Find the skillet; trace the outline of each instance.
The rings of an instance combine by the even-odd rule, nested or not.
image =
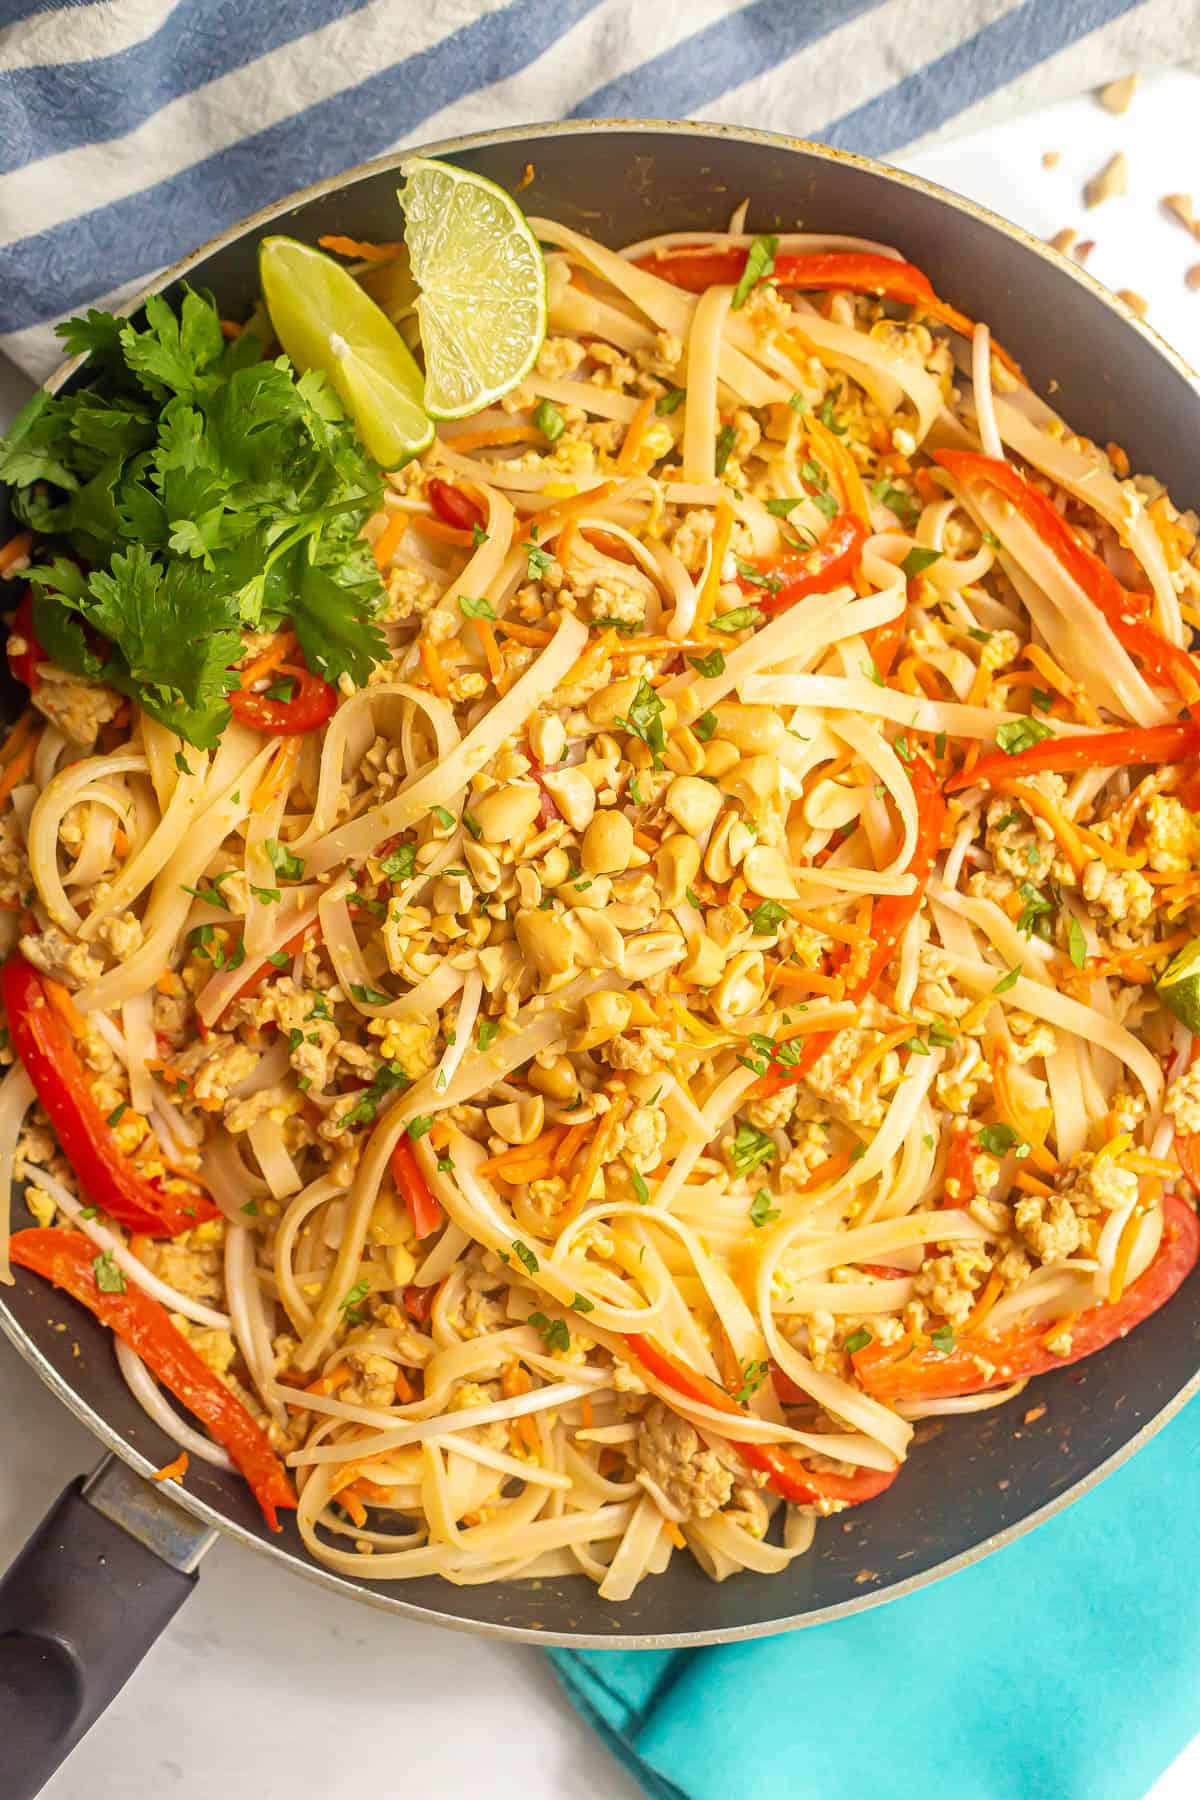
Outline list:
[[[433,1623],[539,1644],[645,1649],[731,1641],[828,1621],[900,1596],[982,1557],[1069,1504],[1132,1454],[1200,1388],[1200,1281],[1194,1278],[1125,1342],[1038,1381],[1044,1416],[1026,1427],[1019,1407],[924,1422],[901,1479],[880,1499],[821,1528],[814,1551],[774,1577],[747,1573],[717,1587],[683,1557],[617,1610],[583,1578],[456,1587],[435,1578],[388,1585],[339,1576],[311,1561],[290,1521],[280,1536],[269,1534],[240,1478],[193,1461],[185,1488],[144,1480],[178,1448],[142,1412],[121,1379],[108,1333],[66,1297],[19,1269],[15,1288],[0,1289],[0,1329],[109,1454],[62,1496],[0,1585],[0,1740],[5,1746],[4,1800],[31,1797],[104,1708],[188,1594],[205,1547],[224,1530],[289,1569],[356,1599]],[[1020,359],[1032,384],[1081,432],[1125,446],[1133,467],[1160,476],[1183,508],[1200,504],[1200,382],[1180,359],[1084,272],[1012,226],[931,184],[839,151],[754,131],[661,122],[591,122],[507,130],[448,141],[428,148],[515,190],[531,164],[523,204],[616,246],[664,229],[721,229],[737,202],[750,196],[750,228],[828,230],[887,241],[923,269],[946,300],[987,322]],[[308,189],[245,221],[170,270],[154,287],[173,298],[182,279],[215,292],[223,314],[244,317],[257,293],[256,244],[270,230],[312,242],[328,231],[375,239],[396,235],[397,154]],[[55,390],[75,378],[68,364],[47,384]],[[15,686],[3,699],[10,715],[19,704]],[[18,1199],[13,1228],[28,1222]]]

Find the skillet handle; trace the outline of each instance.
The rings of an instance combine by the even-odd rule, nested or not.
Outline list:
[[[194,1564],[215,1535],[192,1520],[155,1487],[109,1457],[86,1484],[82,1476],[67,1487],[0,1582],[0,1742],[3,1746],[4,1800],[31,1800],[112,1700],[195,1586]]]

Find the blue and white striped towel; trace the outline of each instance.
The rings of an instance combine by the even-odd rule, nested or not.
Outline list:
[[[561,117],[664,116],[746,122],[882,155],[949,128],[982,125],[1000,111],[1053,99],[1130,70],[1181,62],[1200,45],[1200,0],[694,0],[667,6],[639,0],[0,0],[0,348],[39,378],[59,360],[51,322],[90,301],[127,296],[162,267],[239,218],[299,187],[399,146],[473,129]]]

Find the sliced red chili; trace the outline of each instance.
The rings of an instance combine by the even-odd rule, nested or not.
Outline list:
[[[463,491],[438,477],[431,477],[427,484],[427,494],[434,513],[445,523],[458,529],[470,532],[483,528],[485,516],[481,508]]]
[[[33,694],[41,679],[37,673],[37,665],[48,660],[36,636],[33,619],[33,589],[27,586],[13,616],[9,641],[18,640],[24,647],[19,650],[8,649],[8,662],[11,674]]]
[[[775,557],[751,559],[753,568],[770,583],[767,587],[744,576],[739,578],[741,586],[764,612],[777,615],[810,595],[825,592],[851,580],[861,561],[862,548],[868,533],[861,521],[848,511],[835,516],[824,539],[812,550]]]

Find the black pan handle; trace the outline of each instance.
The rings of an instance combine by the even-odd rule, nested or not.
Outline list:
[[[195,1586],[194,1565],[215,1534],[195,1522],[158,1489],[110,1457],[86,1483],[82,1477],[69,1485],[0,1581],[0,1734],[3,1800],[31,1800],[118,1692]]]

